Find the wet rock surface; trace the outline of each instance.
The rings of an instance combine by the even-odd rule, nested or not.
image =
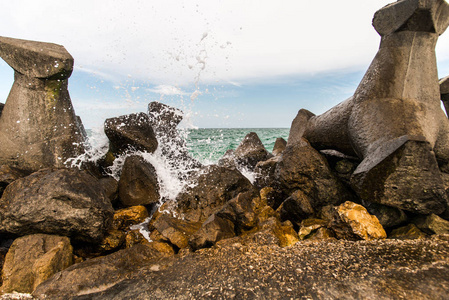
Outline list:
[[[345,241],[297,243],[291,247],[281,248],[276,245],[263,246],[236,242],[175,257],[149,262],[141,262],[124,280],[116,281],[112,273],[102,278],[110,280],[101,284],[85,280],[79,285],[72,285],[68,280],[74,271],[67,269],[57,278],[50,280],[38,287],[33,295],[40,296],[45,294],[52,299],[65,299],[69,297],[76,299],[165,299],[169,298],[184,299],[213,298],[217,297],[255,299],[301,298],[328,299],[395,299],[404,297],[410,299],[432,299],[445,298],[449,285],[449,243],[447,238],[439,238],[413,241],[398,241],[394,240],[353,242]]]

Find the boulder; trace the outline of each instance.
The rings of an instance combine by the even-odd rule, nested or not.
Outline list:
[[[335,232],[336,236],[340,239],[359,240],[363,239],[364,240],[385,239],[387,236],[385,231],[375,216],[369,214],[367,210],[362,206],[352,202],[348,201],[337,207],[331,207],[331,218],[328,226]]]
[[[389,228],[396,227],[408,221],[408,217],[405,212],[397,208],[392,207],[366,201],[362,201],[363,206],[365,207],[370,214],[375,215],[378,219],[381,225],[385,228]]]
[[[46,169],[34,173],[26,177],[17,180],[7,186],[0,201],[0,232],[6,232],[18,235],[26,235],[36,233],[44,233],[68,236],[75,239],[90,242],[96,242],[101,241],[112,220],[113,208],[96,178],[83,171],[76,169]]]
[[[144,113],[138,113],[136,114],[131,114],[107,119],[104,124],[104,130],[110,142],[110,150],[116,155],[122,154],[131,150],[144,151],[149,153],[153,153],[159,145],[152,127],[149,116]]]
[[[124,232],[120,230],[115,229],[111,229],[106,232],[106,233],[104,237],[95,248],[102,254],[107,253],[120,248],[125,242],[125,238],[126,236]]]
[[[224,239],[230,238],[235,236],[234,225],[229,219],[223,218],[216,214],[213,214],[202,224],[200,229],[192,235],[189,241],[190,247],[194,250],[213,246],[217,242]]]
[[[411,239],[422,239],[427,237],[427,235],[416,227],[416,225],[412,224],[408,224],[408,225],[392,230],[388,237],[392,239],[398,239],[402,240]]]
[[[401,0],[386,6],[377,11],[373,20],[373,26],[382,37],[379,50],[353,96],[319,116],[311,116],[304,121],[298,130],[317,149],[335,149],[348,155],[357,156],[364,161],[355,170],[351,183],[354,189],[363,200],[376,202],[421,214],[441,213],[447,200],[438,171],[438,165],[447,170],[449,159],[449,120],[441,108],[435,49],[438,37],[443,33],[449,24],[449,4],[442,0],[423,1],[409,0]]]
[[[284,200],[277,210],[279,214],[282,221],[289,220],[294,223],[297,224],[301,223],[302,220],[307,218],[313,215],[315,211],[313,204],[314,201],[307,196],[303,191],[297,190],[291,194],[291,196]]]
[[[291,145],[288,145],[284,151],[276,167],[275,174],[276,178],[285,194],[288,195],[297,190],[301,190],[313,201],[312,206],[315,207],[331,204],[335,205],[347,200],[351,200],[352,196],[344,186],[332,172],[327,162],[321,154],[316,150],[304,139],[303,139]]]
[[[241,174],[238,170],[221,167],[214,165],[210,165],[202,169],[192,176],[191,182],[186,185],[186,189],[178,195],[177,199],[178,211],[180,215],[184,217],[185,220],[193,222],[203,222],[211,215],[221,209],[222,205],[234,198],[241,192],[252,191],[253,187],[249,180]]]
[[[301,142],[305,130],[307,126],[308,120],[312,117],[316,115],[305,109],[300,109],[297,114],[295,118],[292,122],[290,129],[287,145],[292,145],[296,143]]]
[[[59,236],[40,234],[35,234],[26,236],[16,239],[10,248],[6,256],[2,276],[3,283],[2,290],[3,293],[10,293],[14,291],[24,293],[31,293],[38,285],[51,277],[56,273],[63,270],[72,265],[72,247],[68,238]]]
[[[192,235],[197,232],[201,225],[201,223],[197,222],[191,222],[173,217],[166,214],[161,214],[153,224],[154,228],[167,240],[178,248],[181,249],[185,248],[189,246],[189,240]]]
[[[412,220],[412,221],[418,228],[426,233],[431,234],[449,234],[449,221],[445,220],[438,216],[434,214],[429,214],[431,215],[423,216],[419,216]]]
[[[114,285],[122,281],[133,272],[143,265],[157,262],[161,258],[167,256],[156,250],[150,245],[137,245],[131,248],[118,251],[109,255],[88,260],[74,265],[68,268],[39,285],[33,292],[33,296],[39,299],[47,298],[48,299],[67,299],[66,296],[70,295],[74,296],[76,295],[80,296],[105,290]]]
[[[308,238],[319,229],[321,228],[325,228],[327,224],[328,223],[324,220],[318,219],[306,219],[302,221],[301,220],[300,228],[298,234],[300,240],[303,240]],[[323,232],[319,234],[323,235]]]
[[[222,158],[220,158],[217,164],[222,167],[233,168],[235,168],[236,167],[235,162],[235,150],[233,149],[227,149]]]
[[[103,188],[107,197],[113,205],[116,205],[118,201],[118,181],[112,177],[105,177],[99,179],[100,184]]]
[[[229,201],[225,203],[221,209],[216,213],[217,216],[230,221],[233,225],[233,230],[238,234],[251,229],[255,227],[257,224],[256,205],[253,201],[254,197],[256,199],[251,191],[247,192],[241,193],[236,197]]]
[[[148,104],[148,113],[152,127],[158,132],[164,132],[165,134],[172,135],[174,134],[177,135],[176,130],[177,127],[182,120],[184,115],[182,111],[178,109],[156,101],[155,101]]]
[[[64,167],[67,159],[75,157],[83,153],[85,139],[73,108],[68,91],[68,79],[72,73],[74,60],[64,47],[55,44],[0,37],[0,55],[15,71],[14,82],[4,107],[0,120],[0,163],[26,170],[31,172],[50,167]]]
[[[277,186],[277,182],[275,179],[275,171],[278,163],[281,159],[280,155],[269,158],[268,160],[258,162],[255,167],[254,172],[256,174],[256,178],[254,184],[258,188],[266,187],[270,186],[272,187]]]
[[[7,165],[1,165],[0,168],[0,198],[3,193],[3,192],[7,185],[18,179],[26,176],[29,175],[29,172],[23,171]]]
[[[272,152],[272,154],[276,156],[281,155],[285,148],[286,148],[287,142],[282,138],[277,138],[274,145]]]
[[[449,109],[449,76],[447,76],[439,80],[440,90],[440,98],[443,103],[446,113],[446,115],[448,115]]]
[[[158,203],[160,199],[158,179],[157,176],[156,171],[152,165],[140,156],[133,155],[127,157],[123,166],[119,182],[119,199],[121,204],[125,206],[146,205]]]
[[[236,149],[234,153],[235,160],[238,165],[241,165],[250,169],[253,170],[258,162],[262,161],[266,161],[268,159],[273,156],[265,148],[263,144],[258,136],[255,132],[251,132],[245,136],[245,137]]]
[[[112,226],[118,230],[127,231],[131,229],[129,228],[133,225],[139,224],[145,221],[149,216],[147,209],[143,206],[139,205],[140,206],[134,206],[118,210],[114,212]]]
[[[294,245],[295,243],[299,241],[298,235],[293,228],[291,224],[284,224],[280,222],[278,218],[272,216],[263,222],[256,228],[251,231],[244,233],[241,237],[245,244],[249,244],[254,243],[260,245],[277,245],[280,247],[286,247]]]

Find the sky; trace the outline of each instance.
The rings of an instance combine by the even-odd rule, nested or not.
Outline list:
[[[69,90],[74,108],[87,129],[102,126],[105,119],[131,113],[146,111],[149,102],[158,101],[180,108],[185,112],[184,126],[217,128],[222,127],[254,128],[259,127],[289,127],[299,109],[305,108],[318,115],[352,95],[378,49],[380,38],[370,23],[375,12],[392,0],[323,0],[319,1],[303,0],[268,1],[264,0],[140,0],[64,0],[0,1],[0,36],[56,43],[64,46],[75,59],[75,67],[69,82]],[[449,76],[449,33],[440,37],[437,47],[437,55],[440,77]],[[5,102],[13,81],[13,70],[0,59],[0,102]]]

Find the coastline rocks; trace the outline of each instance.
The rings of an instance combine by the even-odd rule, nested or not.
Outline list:
[[[44,169],[28,176],[17,180],[7,186],[0,201],[0,231],[20,235],[26,235],[36,233],[42,233],[62,235],[88,242],[96,242],[101,241],[112,219],[113,211],[111,203],[106,197],[103,189],[99,187],[99,180],[83,171],[75,169]]]
[[[152,165],[140,156],[134,155],[126,157],[118,185],[120,203],[125,206],[146,205],[158,203],[160,198],[158,181],[156,171]]]
[[[305,193],[300,190],[297,190],[291,194],[287,199],[285,199],[277,210],[279,214],[282,221],[289,220],[294,223],[297,224],[301,223],[302,220],[307,218],[315,213],[315,209],[313,206],[313,200],[308,197]]]
[[[339,239],[357,240],[364,239],[362,240],[384,239],[388,236],[376,217],[372,215],[370,215],[364,207],[352,202],[348,201],[337,207],[328,207],[329,210],[330,222],[328,226],[333,230]]]
[[[419,228],[419,229],[429,234],[449,234],[449,221],[445,220],[438,216],[434,214],[429,214],[431,215],[424,216],[420,216],[411,221]]]
[[[176,129],[179,124],[183,118],[183,112],[178,109],[156,101],[154,101],[148,104],[148,114],[150,118],[150,122],[152,126],[157,133],[161,135],[174,137],[178,136]]]
[[[11,246],[5,258],[2,276],[3,283],[2,288],[2,293],[10,293],[14,291],[24,293],[30,293],[41,283],[48,279],[56,273],[72,265],[72,247],[68,238],[59,236],[40,234],[35,234],[16,239]]]
[[[7,165],[1,165],[0,168],[0,198],[2,195],[4,190],[9,184],[18,179],[26,176],[30,174],[29,173],[9,166]]]
[[[223,204],[236,197],[239,193],[253,190],[253,187],[249,180],[245,177],[236,169],[231,169],[214,165],[210,165],[205,167],[192,175],[191,181],[185,190],[178,195],[177,200],[178,208],[175,210],[186,220],[192,222],[203,222],[211,215],[219,210]]]
[[[144,206],[138,205],[140,206],[134,206],[127,208],[121,209],[114,212],[112,226],[119,230],[129,230],[130,226],[142,223],[150,216],[147,210]]]
[[[122,281],[128,276],[137,270],[141,266],[152,262],[156,263],[161,258],[165,256],[160,252],[156,250],[149,245],[136,245],[131,248],[118,251],[109,255],[88,260],[74,265],[68,268],[39,285],[33,292],[33,296],[41,299],[45,298],[52,299],[66,299],[70,296],[80,296],[102,291],[107,289]]]
[[[74,62],[72,57],[63,46],[47,43],[0,37],[0,56],[15,70],[14,83],[5,104],[0,120],[0,163],[15,167],[32,172],[43,168],[54,167],[64,167],[67,159],[75,157],[84,152],[84,146],[85,138],[74,111],[67,88],[69,78],[72,72]]]
[[[281,155],[284,150],[285,150],[287,143],[283,138],[277,138],[273,147],[272,154],[275,156]]]
[[[225,239],[231,238],[235,236],[235,231],[233,222],[225,218],[220,217],[216,214],[213,214],[202,224],[199,230],[195,232],[189,240],[190,247],[194,250],[210,247],[214,245],[219,241]]]
[[[107,119],[104,124],[104,130],[110,142],[110,151],[116,155],[123,154],[130,150],[143,151],[153,153],[159,145],[152,127],[149,116],[144,113],[136,113]]]
[[[351,200],[352,196],[338,179],[332,172],[327,162],[321,154],[311,146],[304,138],[296,143],[287,146],[282,155],[280,160],[276,166],[275,175],[284,193],[288,195],[298,189],[304,192],[313,202],[312,207],[323,206],[327,204],[331,204],[336,205],[344,201]]]
[[[251,170],[253,170],[258,162],[267,160],[273,156],[265,148],[263,144],[258,136],[255,132],[251,132],[246,135],[242,141],[233,153],[237,164],[248,168]]]
[[[408,225],[392,230],[392,231],[388,237],[392,239],[399,239],[403,240],[412,239],[422,239],[427,237],[427,235],[416,227],[416,225],[412,224],[408,224]]]

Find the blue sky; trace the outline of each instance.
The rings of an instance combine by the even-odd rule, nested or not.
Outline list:
[[[182,108],[187,113],[185,126],[210,127],[289,127],[298,110],[303,107],[319,114],[351,96],[378,49],[380,38],[371,25],[373,12],[392,1],[376,0],[307,1],[287,0],[277,2],[261,0],[257,1],[217,0],[192,1],[174,0],[158,1],[120,0],[104,1],[70,0],[66,1],[46,0],[39,1],[17,0],[0,3],[0,36],[51,42],[64,45],[75,59],[75,69],[69,81],[69,89],[75,110],[87,128],[101,126],[106,118],[145,110],[150,101],[159,101]],[[449,34],[440,37],[437,52],[441,78],[449,74]],[[0,103],[5,101],[13,80],[13,70],[0,60]]]

